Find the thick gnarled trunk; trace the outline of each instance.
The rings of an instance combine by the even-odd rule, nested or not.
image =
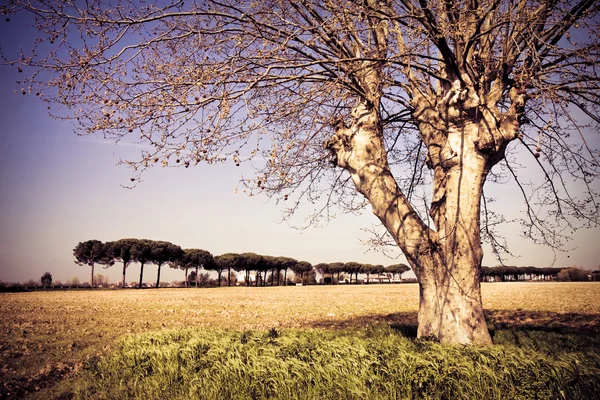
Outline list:
[[[476,126],[465,125],[448,129],[448,146],[444,151],[451,162],[439,163],[435,166],[434,177],[435,184],[431,215],[438,230],[429,229],[419,217],[399,188],[390,170],[384,145],[378,109],[363,103],[354,108],[352,124],[336,123],[336,134],[326,145],[335,154],[337,165],[349,171],[357,190],[369,200],[373,211],[396,241],[412,266],[420,285],[420,301],[418,335],[422,337],[434,337],[445,343],[476,344],[491,344],[482,308],[479,278],[482,256],[479,226],[480,198],[487,171],[487,161],[475,150],[472,136],[478,134]]]
[[[443,342],[460,343],[491,343],[482,308],[479,275],[483,255],[479,229],[480,201],[482,189],[486,173],[483,160],[470,160],[468,165],[462,165],[464,160],[446,171],[443,186],[444,195],[439,201],[438,208],[432,210],[432,215],[438,228],[438,240],[434,255],[425,262],[432,264],[423,267],[419,276],[420,289],[419,334],[423,336],[435,335]],[[457,156],[461,156],[460,149]]]
[[[442,267],[428,269],[419,276],[419,289],[420,296],[418,320],[418,337],[434,337],[443,343],[476,344],[490,344],[491,340],[484,317],[481,301],[478,267],[459,260],[453,268],[449,269]]]
[[[480,132],[479,124],[465,121],[461,126],[448,126],[446,147],[449,158],[446,162],[437,164],[434,168],[435,193],[430,214],[437,228],[438,239],[432,252],[428,259],[413,261],[419,264],[424,264],[418,277],[420,286],[419,333],[422,336],[436,336],[441,342],[462,343],[491,343],[482,308],[479,276],[483,254],[481,246],[480,229],[480,202],[483,187],[488,171],[488,163],[484,156],[475,148]]]

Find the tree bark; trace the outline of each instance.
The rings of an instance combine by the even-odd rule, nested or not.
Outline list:
[[[434,196],[430,213],[437,227],[437,238],[429,255],[419,260],[410,260],[421,265],[418,277],[420,287],[419,336],[434,336],[443,342],[468,344],[473,343],[491,343],[485,320],[481,301],[480,282],[481,263],[483,255],[480,234],[480,201],[484,184],[488,171],[488,163],[485,157],[476,150],[475,144],[479,136],[479,124],[464,119],[460,125],[451,124],[447,129],[447,147],[453,161],[445,164],[441,163],[434,167]]]
[[[96,264],[92,262],[91,265],[91,287],[93,290],[94,286],[94,269],[95,265],[93,264]]]
[[[418,337],[434,337],[443,343],[451,343],[470,344],[474,343],[487,344],[491,342],[485,319],[481,302],[480,284],[478,276],[479,264],[471,264],[470,257],[457,252],[456,259],[451,263],[446,262],[442,255],[437,254],[432,257],[423,257],[419,260],[420,272],[418,276],[420,298],[418,320]]]
[[[125,288],[126,282],[126,269],[127,267],[126,262],[123,262],[123,269],[122,284],[122,288]]]
[[[335,152],[337,165],[349,171],[357,190],[369,200],[372,210],[395,240],[407,258],[417,277],[420,288],[420,297],[418,337],[433,336],[442,342],[468,344],[474,343],[487,344],[491,343],[482,309],[479,279],[482,255],[479,227],[480,197],[488,169],[486,159],[476,151],[473,136],[478,134],[476,126],[466,124],[447,128],[448,148],[442,150],[452,162],[440,163],[434,167],[434,188],[431,215],[438,229],[434,230],[425,225],[410,204],[398,186],[389,168],[378,107],[365,101],[354,107],[352,123],[348,126],[340,122],[336,123],[336,135],[325,145]]]
[[[157,278],[157,282],[156,283],[155,288],[159,288],[160,278],[161,268],[161,264],[158,264]]]
[[[143,272],[144,264],[145,263],[141,263],[140,271],[140,275],[138,289],[142,289]]]

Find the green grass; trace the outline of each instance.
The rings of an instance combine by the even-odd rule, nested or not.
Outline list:
[[[194,328],[146,333],[127,337],[121,340],[115,350],[90,369],[93,384],[78,394],[81,398],[122,399],[415,399],[592,399],[600,390],[600,340],[596,337],[546,332],[495,331],[496,347],[449,346],[429,341],[407,338],[386,324],[375,326],[337,330],[311,329],[295,329],[251,331]]]

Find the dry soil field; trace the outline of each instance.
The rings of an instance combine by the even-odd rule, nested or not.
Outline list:
[[[111,290],[60,291],[0,294],[0,398],[51,398],[77,382],[82,370],[113,348],[116,339],[124,335],[161,329],[194,326],[208,326],[243,330],[297,327],[337,328],[359,326],[372,323],[386,323],[415,327],[418,304],[418,287],[414,284],[398,285],[321,286],[248,288],[244,287],[205,289]],[[494,283],[483,285],[483,299],[489,324],[496,328],[527,327],[600,333],[600,283]]]

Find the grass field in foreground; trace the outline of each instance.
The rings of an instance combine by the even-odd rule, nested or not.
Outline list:
[[[0,398],[20,397],[47,398],[70,392],[89,372],[86,368],[116,348],[116,339],[127,334],[193,327],[206,327],[222,329],[265,331],[275,328],[281,331],[288,328],[357,329],[377,324],[391,325],[410,336],[416,325],[416,312],[418,308],[418,289],[416,285],[360,285],[356,286],[340,286],[192,289],[74,291],[0,294],[0,377]],[[495,283],[483,285],[483,298],[489,324],[498,332],[496,340],[508,335],[500,330],[519,329],[582,333],[596,337],[600,332],[600,283]]]

